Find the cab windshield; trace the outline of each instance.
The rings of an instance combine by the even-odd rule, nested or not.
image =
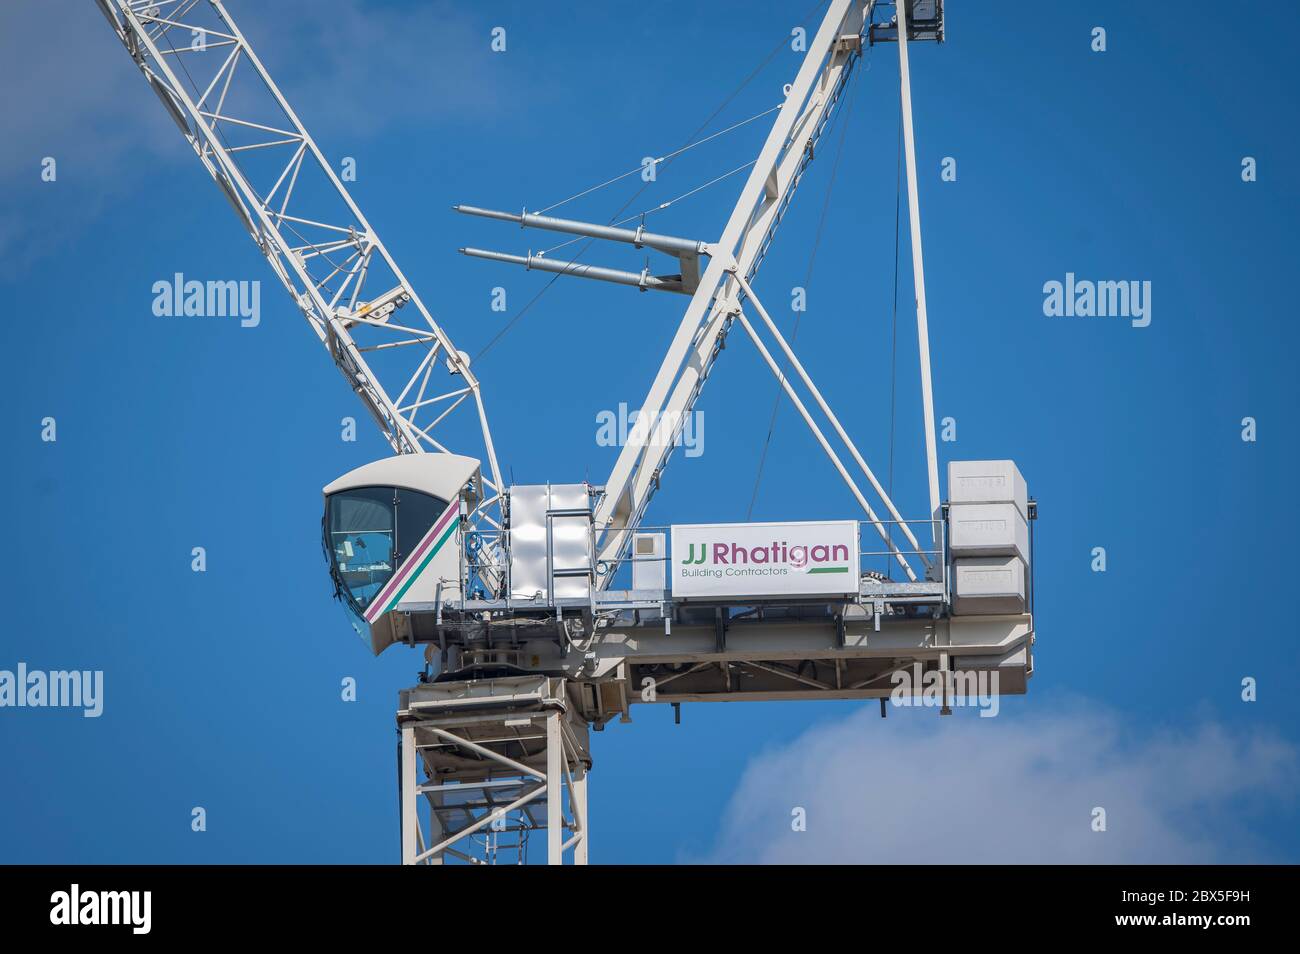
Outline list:
[[[446,507],[447,501],[403,488],[385,487],[364,487],[330,495],[327,499],[325,525],[325,547],[331,563],[331,573],[343,597],[360,613],[364,610],[403,563]]]

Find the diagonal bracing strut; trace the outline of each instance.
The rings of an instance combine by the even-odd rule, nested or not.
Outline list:
[[[730,321],[731,304],[743,293],[735,279],[739,274],[752,278],[811,157],[814,144],[827,123],[862,48],[862,27],[875,0],[832,0],[750,173],[719,240],[709,245],[709,261],[640,410],[639,421],[684,421],[692,409],[721,346],[721,340]],[[660,427],[635,428],[619,455],[595,514],[600,560],[617,563],[629,544],[633,530],[638,526],[673,447],[673,441],[656,440]],[[614,574],[606,574],[603,580],[607,586]]]
[[[885,505],[896,526],[900,528],[915,553],[929,570],[932,565],[930,557],[926,554],[893,502],[872,471],[751,287],[742,275],[733,271],[732,275],[757,312],[816,403],[867,478],[879,498]],[[884,541],[889,551],[913,583],[917,580],[916,572],[894,544],[888,527],[877,515],[818,426],[744,313],[737,304],[735,314],[784,390],[853,494]]]

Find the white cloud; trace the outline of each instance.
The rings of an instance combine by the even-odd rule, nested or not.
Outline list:
[[[5,130],[0,155],[0,183],[8,199],[0,213],[0,278],[16,278],[30,263],[70,240],[118,200],[185,165],[194,165],[193,188],[205,188],[191,151],[150,91],[93,1],[7,0],[0,7],[0,118]],[[454,119],[480,119],[494,115],[512,63],[503,57],[490,59],[488,30],[471,15],[437,2],[411,10],[394,8],[375,0],[349,0],[275,5],[240,1],[227,7],[327,156],[347,155],[360,139],[386,134],[400,150],[404,129]],[[58,161],[58,186],[40,182],[41,159],[49,155]],[[75,215],[51,215],[52,187]]]
[[[170,138],[177,138],[176,128],[164,120],[161,109],[154,108],[146,118],[138,116],[146,111],[137,109],[127,116],[126,101],[141,105],[144,97],[123,95],[145,85],[94,3],[69,4],[16,0],[0,9],[0,81],[5,91],[3,115],[7,144],[0,152],[0,180],[10,185],[17,176],[37,182],[40,157],[53,155],[71,178],[73,167],[93,172],[101,162],[116,171],[121,154],[135,145],[150,148],[163,141],[160,133],[170,131]]]
[[[1177,730],[1151,730],[1087,705],[1005,708],[997,719],[978,719],[969,711],[942,718],[929,711],[892,710],[884,721],[873,704],[845,720],[816,727],[788,746],[759,756],[747,767],[723,817],[715,845],[702,861],[725,863],[1194,863],[1277,860],[1261,805],[1277,810],[1276,800],[1292,800],[1298,756],[1293,746],[1269,733],[1236,733],[1212,722]],[[806,810],[807,831],[791,831],[793,808]],[[1106,809],[1107,831],[1092,831],[1093,808]]]
[[[503,87],[515,61],[489,53],[489,27],[463,8],[444,1],[392,8],[374,0],[332,0],[328,3],[275,9],[263,4],[227,8],[316,139],[365,135],[446,118],[481,118],[494,112],[504,99]]]

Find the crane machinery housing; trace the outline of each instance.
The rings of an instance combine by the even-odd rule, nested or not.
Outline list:
[[[686,296],[689,302],[607,481],[509,485],[503,481],[481,386],[469,362],[425,306],[279,89],[221,0],[97,0],[110,25],[393,449],[393,456],[361,466],[324,486],[323,543],[334,588],[377,654],[397,643],[422,650],[427,666],[419,683],[400,692],[397,712],[402,863],[523,861],[530,833],[544,831],[547,862],[588,861],[587,779],[592,765],[589,735],[638,704],[755,700],[880,699],[896,696],[902,675],[917,673],[906,693],[937,692],[944,710],[988,676],[996,693],[1024,693],[1033,668],[1032,527],[1037,508],[1014,461],[951,461],[942,498],[935,431],[908,60],[909,43],[944,40],[943,0],[830,0],[718,239],[700,240],[607,224],[457,205],[458,213],[659,253],[675,260],[661,275],[466,247],[461,253],[536,270]],[[753,288],[757,273],[866,47],[897,44],[929,501],[923,520],[904,519]],[[644,520],[681,431],[732,332],[748,337],[863,512],[839,521],[650,526]],[[470,456],[450,452],[445,432],[458,409],[477,439]]]

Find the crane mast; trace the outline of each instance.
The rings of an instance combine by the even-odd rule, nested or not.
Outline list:
[[[492,494],[500,493],[501,477],[479,383],[465,355],[432,316],[220,0],[96,0],[109,23],[311,327],[396,454],[446,453],[439,425],[468,400],[476,414],[482,452],[492,475],[483,480]],[[382,360],[385,374],[405,382],[395,396],[383,385],[376,367]],[[433,380],[441,365],[455,382],[450,388]]]

